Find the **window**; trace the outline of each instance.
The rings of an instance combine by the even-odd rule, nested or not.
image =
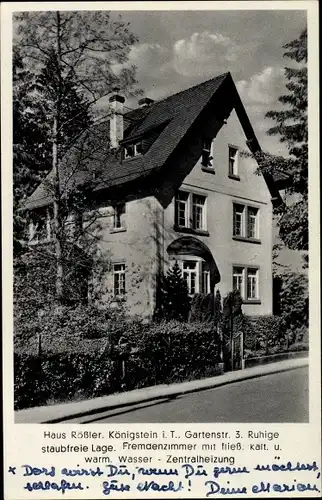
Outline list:
[[[205,198],[206,197],[194,194],[192,196],[192,205],[193,219],[192,226],[194,229],[198,229],[200,230],[204,229],[204,214]]]
[[[244,298],[244,268],[240,267],[234,267],[233,270],[233,290],[237,290],[239,291],[242,298]]]
[[[132,144],[126,145],[124,148],[124,158],[126,159],[130,158],[143,154],[143,142],[141,141],[138,142],[134,144]]]
[[[116,297],[120,297],[124,296],[126,292],[125,283],[125,265],[126,264],[123,263],[119,264],[114,264],[113,267],[113,276],[114,296]]]
[[[260,269],[256,268],[237,266],[233,268],[233,290],[238,290],[243,300],[250,301],[259,300],[259,282],[258,275]]]
[[[235,204],[234,203],[233,210],[233,235],[236,236],[243,236],[244,234],[244,211],[245,207],[243,205]]]
[[[250,207],[249,206],[247,211],[248,213],[247,235],[248,238],[252,238],[254,239],[258,238],[257,230],[258,228],[257,218],[258,210],[257,208]]]
[[[201,159],[201,165],[204,167],[209,168],[213,168],[213,140],[211,139],[205,139],[203,142],[203,147]]]
[[[203,261],[202,266],[201,285],[201,292],[205,294],[209,294],[210,292],[210,270],[205,268],[205,264]]]
[[[44,210],[32,212],[31,219],[29,225],[29,243],[33,243],[48,242],[52,239],[53,233],[53,212],[52,207],[48,207]]]
[[[189,295],[193,295],[198,292],[196,291],[199,289],[198,284],[198,267],[197,269],[198,262],[196,261],[183,261],[183,277],[185,280],[187,284]]]
[[[204,196],[186,192],[182,191],[179,191],[176,196],[175,201],[175,222],[179,227],[202,231],[206,231],[206,197]]]
[[[229,175],[233,177],[238,177],[238,150],[236,147],[230,146],[229,147]]]
[[[259,209],[255,207],[233,203],[233,236],[239,238],[254,240],[259,240]]]
[[[247,300],[251,300],[258,299],[258,269],[254,269],[248,268],[247,271]]]
[[[189,193],[180,191],[177,193],[176,200],[176,223],[180,226],[185,227],[189,227],[189,216],[188,205]]]
[[[115,206],[114,205],[113,220],[113,227],[114,229],[118,229],[123,227],[122,218],[122,214],[126,213],[125,212],[125,204],[119,204]]]

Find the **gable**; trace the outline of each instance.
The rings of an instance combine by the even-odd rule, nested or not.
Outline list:
[[[247,139],[253,150],[259,149],[259,145],[230,74],[226,73],[203,83],[162,100],[146,108],[135,110],[125,114],[124,118],[126,126],[122,145],[143,137],[146,142],[145,154],[137,156],[127,160],[122,160],[121,149],[113,154],[108,149],[107,131],[102,124],[98,130],[94,129],[93,133],[89,132],[85,139],[93,146],[93,153],[87,155],[77,166],[77,174],[72,181],[79,185],[89,180],[93,175],[99,177],[99,182],[95,183],[95,191],[108,189],[133,182],[143,180],[147,182],[150,177],[162,170],[162,177],[170,175],[164,171],[168,167],[172,169],[178,155],[178,150],[182,152],[182,146],[194,138],[198,130],[211,121],[210,117],[215,113],[217,122],[214,126],[218,128],[229,114],[234,105]],[[48,203],[48,197],[42,184],[27,201],[24,208],[32,209],[40,203],[44,204]],[[75,162],[79,155],[76,145],[76,151],[72,151],[69,157],[67,170],[74,167]],[[269,187],[272,192],[272,196],[277,196],[273,181]],[[193,168],[192,159],[188,158],[189,168]],[[79,138],[81,143],[85,138]]]

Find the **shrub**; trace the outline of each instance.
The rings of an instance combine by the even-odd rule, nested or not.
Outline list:
[[[103,355],[96,353],[84,354],[47,354],[41,362],[39,357],[20,354],[15,354],[14,359],[15,381],[15,410],[46,404],[50,402],[61,402],[77,398],[96,397],[114,392],[120,388],[119,379],[116,367],[116,362]]]
[[[190,300],[187,285],[177,262],[175,262],[174,266],[168,270],[166,276],[162,277],[160,281],[158,294],[159,300],[157,317],[170,320],[175,319],[183,321],[186,321],[188,317],[190,309]]]
[[[290,272],[286,272],[280,276],[281,283],[279,297],[280,316],[283,322],[285,329],[295,330],[303,326],[308,327],[309,304],[308,291],[308,280],[307,275]]]
[[[46,344],[44,337],[41,360],[34,354],[21,351],[15,353],[15,408],[19,409],[32,406],[46,404],[51,401],[64,401],[76,398],[90,398],[109,394],[124,389],[128,390],[160,383],[169,383],[211,376],[218,374],[219,352],[219,344],[217,335],[210,323],[186,323],[174,321],[155,323],[148,325],[138,321],[129,322],[111,351],[106,338],[89,340],[74,336],[61,336],[53,341],[51,336]],[[122,375],[122,359],[126,364],[125,379]],[[38,344],[34,343],[35,354]],[[65,339],[65,352],[62,351]]]
[[[191,308],[189,316],[189,322],[208,322],[214,320],[214,294],[204,294],[200,293],[193,296],[191,303]]]
[[[267,354],[279,346],[285,347],[285,330],[281,317],[268,315],[266,316],[255,316],[251,317],[247,316],[243,316],[241,329],[242,328],[244,332],[244,338],[245,348],[254,351],[263,350],[263,352]]]

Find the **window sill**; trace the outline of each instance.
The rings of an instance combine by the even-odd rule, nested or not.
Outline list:
[[[232,174],[228,174],[228,177],[231,179],[238,181],[240,181],[240,177],[237,175]]]
[[[236,235],[232,237],[233,240],[246,242],[251,243],[257,244],[261,244],[261,240],[259,239],[243,237],[244,236],[238,236]]]
[[[116,233],[126,232],[128,230],[124,227],[120,227],[122,228],[114,228],[110,230],[110,232],[111,234]]]
[[[210,167],[208,167],[202,166],[201,169],[204,172],[209,173],[214,175],[215,173],[215,172],[214,168]]]
[[[121,303],[126,302],[126,296],[124,295],[118,295],[113,297],[113,302],[117,303]]]
[[[261,300],[259,299],[246,299],[248,300],[243,300],[243,302],[241,303],[249,305],[250,304],[256,305],[260,305],[261,304]]]
[[[188,234],[201,235],[205,236],[209,236],[209,232],[205,230],[202,230],[184,227],[176,225],[173,226],[173,227],[175,231],[184,233]]]

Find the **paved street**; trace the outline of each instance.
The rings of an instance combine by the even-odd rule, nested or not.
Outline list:
[[[213,389],[180,396],[173,399],[167,398],[161,400],[147,402],[134,407],[122,408],[107,412],[85,417],[76,421],[83,423],[143,423],[147,422],[174,423],[182,422],[189,423],[223,422],[227,423],[238,422],[244,423],[251,422],[276,423],[281,422],[308,422],[309,416],[308,405],[308,367],[301,367],[290,371],[273,374],[234,383]]]

